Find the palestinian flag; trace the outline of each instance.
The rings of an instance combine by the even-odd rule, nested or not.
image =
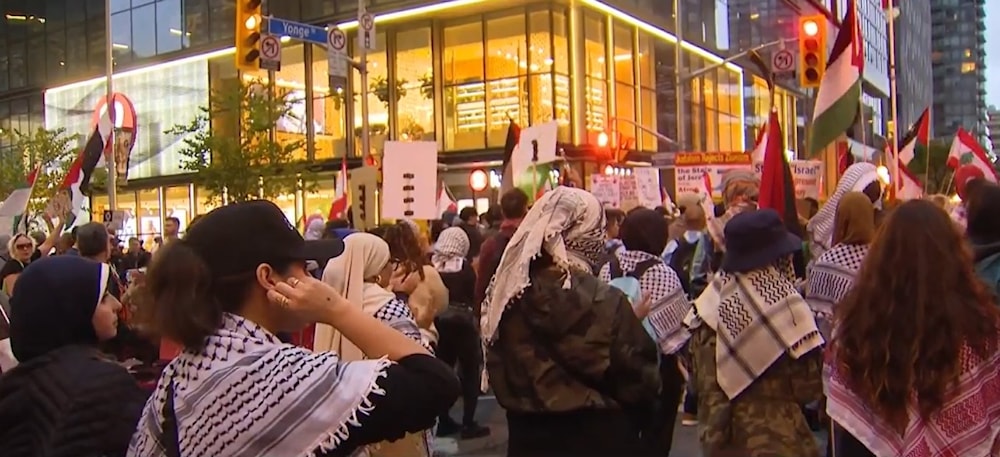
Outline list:
[[[0,220],[7,226],[0,229],[0,233],[12,233],[27,232],[27,227],[25,215],[39,169],[37,168],[28,174],[25,178],[6,198],[0,205]]]
[[[759,199],[759,207],[773,209],[778,212],[789,232],[801,236],[802,232],[795,203],[795,188],[790,166],[784,150],[783,139],[783,134],[777,112],[772,109],[767,129],[767,149],[764,154]]]
[[[915,149],[918,143],[926,146],[929,142],[929,107],[923,111],[923,112],[915,124],[909,129],[900,142],[899,151],[899,159],[902,164],[909,164],[915,156]]]
[[[104,158],[104,152],[108,146],[111,137],[113,126],[110,116],[112,111],[110,109],[105,111],[99,120],[80,155],[80,170],[81,174],[79,188],[84,195],[90,195],[90,183],[91,177],[98,164],[102,162]]]
[[[552,163],[538,164],[528,168],[516,182],[520,183],[517,187],[524,191],[529,197],[531,203],[540,198],[546,192],[554,188],[553,181],[553,171],[556,166],[553,162]]]
[[[910,200],[922,198],[924,193],[923,189],[923,185],[917,176],[913,174],[906,164],[901,158],[896,162],[899,169],[899,180],[898,191],[896,185],[889,186],[890,200]],[[894,157],[892,149],[886,146],[885,153],[886,165],[892,174],[891,164]],[[902,156],[902,148],[899,155]]]
[[[514,152],[518,147],[521,128],[510,118],[504,148],[501,185],[498,200],[507,191],[514,188],[513,172],[511,168],[512,164],[512,159]]]
[[[56,198],[60,200],[60,208],[66,213],[59,216],[65,218],[64,227],[68,229],[73,226],[86,198],[82,187],[84,178],[83,163],[85,159],[85,155],[81,152],[71,165],[60,187],[59,194]]]
[[[864,43],[857,15],[855,0],[848,0],[845,17],[840,28],[828,61],[828,65],[817,94],[812,122],[809,127],[807,153],[809,157],[815,157],[828,146],[836,141],[838,137],[852,127],[856,118],[862,93],[861,85],[864,63]]]
[[[446,183],[442,180],[438,196],[436,213],[440,219],[444,213],[458,213],[458,209],[457,202]]]

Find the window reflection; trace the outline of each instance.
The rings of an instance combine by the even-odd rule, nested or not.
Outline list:
[[[138,191],[138,207],[136,211],[138,226],[138,234],[143,241],[149,246],[153,245],[153,238],[162,235],[162,224],[160,206],[160,198],[159,188]]]
[[[431,32],[428,27],[413,30],[403,31],[396,34],[397,53],[396,58],[396,74],[405,92],[398,100],[398,137],[402,140],[429,141],[434,139],[434,86],[431,45]]]
[[[485,147],[486,115],[486,99],[485,86],[482,82],[484,73],[483,31],[481,20],[467,23],[446,26],[444,30],[443,63],[445,86],[445,150],[456,150],[480,149]]]
[[[186,46],[195,46],[206,43],[210,41],[208,22],[208,6],[209,0],[183,0],[184,29],[187,42]]]
[[[185,232],[192,216],[191,213],[191,204],[189,190],[189,186],[181,186],[179,187],[170,187],[164,188],[164,198],[165,206],[163,212],[164,218],[170,217],[174,217],[178,219],[180,223],[179,229],[181,233]]]
[[[117,12],[129,9],[131,5],[130,4],[130,0],[110,0],[110,12],[114,13]]]
[[[157,52],[161,54],[179,50],[182,48],[183,43],[187,42],[188,33],[184,31],[181,14],[180,0],[161,0],[155,4],[156,12],[156,30]]]
[[[156,55],[156,18],[154,4],[132,9],[132,51],[134,56],[140,58],[150,57]]]
[[[394,82],[388,81],[386,51],[386,38],[384,33],[376,33],[376,50],[367,52],[368,70],[368,88],[362,88],[359,72],[353,72],[353,84],[354,92],[358,94],[367,93],[368,101],[368,116],[370,139],[370,146],[375,153],[381,150],[388,132],[388,110],[391,96],[397,99],[404,90],[401,79]],[[355,136],[359,139],[356,143],[360,148],[360,136],[362,121],[360,103],[354,113]],[[350,41],[353,47],[357,47],[357,34]]]
[[[531,50],[527,48],[524,16],[520,14],[499,18],[490,18],[486,23],[486,83],[484,87],[487,110],[486,118],[488,147],[502,147],[505,142],[510,118],[522,126],[529,125],[527,105],[527,80],[522,76],[528,73]]]
[[[330,159],[336,157],[341,157],[346,154],[345,115],[345,101],[343,89],[337,92],[329,87],[328,66],[326,60],[321,56],[325,56],[325,49],[318,46],[313,46],[313,62],[312,66],[313,76],[313,101],[315,125],[315,159]]]

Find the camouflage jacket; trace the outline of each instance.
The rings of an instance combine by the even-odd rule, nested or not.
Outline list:
[[[820,450],[800,407],[822,397],[822,349],[817,349],[796,360],[783,355],[742,393],[733,400],[729,400],[716,381],[716,333],[705,325],[693,330],[690,346],[698,400],[698,430],[704,457],[820,457]]]
[[[488,352],[486,362],[491,384],[500,405],[509,411],[524,413],[565,412],[587,409],[621,409],[630,415],[642,414],[657,397],[660,385],[657,347],[645,331],[624,294],[589,274],[572,273],[572,288],[564,290],[562,272],[546,270],[532,274],[532,285],[505,312],[498,329],[498,339]]]

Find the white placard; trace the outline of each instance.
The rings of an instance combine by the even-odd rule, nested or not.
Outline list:
[[[652,209],[662,205],[662,198],[660,192],[661,188],[660,183],[659,169],[655,168],[642,167],[633,169],[633,175],[635,178],[638,203],[641,206]]]
[[[511,166],[512,174],[515,178],[514,184],[519,187],[526,181],[530,184],[533,174],[525,175],[530,169],[534,158],[535,143],[537,145],[538,155],[535,164],[540,165],[550,163],[558,160],[556,153],[558,130],[558,122],[554,121],[525,128],[520,131],[518,146],[511,157]]]
[[[390,219],[418,219],[433,220],[439,218],[441,214],[437,214],[437,163],[438,147],[436,142],[430,141],[402,142],[387,141],[384,147],[382,203],[382,217]]]
[[[793,160],[789,164],[792,175],[797,199],[810,198],[818,200],[820,194],[821,184],[823,176],[823,165],[822,161],[816,160]],[[763,162],[754,162],[754,170],[759,176],[762,172]]]
[[[598,199],[605,208],[619,208],[621,204],[621,197],[618,177],[613,175],[592,174],[590,177],[590,187],[589,191]]]

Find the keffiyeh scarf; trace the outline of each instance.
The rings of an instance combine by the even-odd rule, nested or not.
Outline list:
[[[857,396],[851,391],[844,373],[835,366],[836,350],[835,344],[826,353],[825,378],[829,379],[827,389],[827,412],[832,420],[849,433],[877,457],[909,456],[914,457],[983,457],[1000,455],[1000,403],[995,399],[1000,398],[1000,353],[992,353],[985,359],[980,358],[967,346],[963,346],[959,355],[961,371],[957,381],[945,395],[946,403],[925,421],[921,419],[914,403],[909,406],[909,422],[902,435],[896,432]]]
[[[662,353],[673,354],[690,338],[690,334],[683,324],[683,320],[691,308],[691,304],[676,273],[664,263],[650,268],[644,272],[639,280],[640,288],[644,298],[651,300],[651,306],[645,322],[653,333],[652,337],[658,344]],[[638,264],[657,257],[645,252],[620,250],[616,254],[623,272],[634,271]],[[599,278],[605,282],[612,281],[610,264],[601,268]]]
[[[567,272],[572,269],[589,273],[604,253],[605,233],[604,211],[599,201],[588,191],[561,186],[544,194],[531,208],[508,243],[495,274],[487,290],[481,320],[482,336],[487,344],[492,343],[502,315],[508,305],[514,298],[519,297],[530,284],[529,267],[533,259],[537,258],[543,250],[549,254],[557,266]],[[570,288],[569,274],[563,287]]]
[[[438,239],[433,248],[433,253],[431,257],[431,262],[435,269],[440,273],[452,273],[460,271],[470,248],[470,242],[469,237],[463,229],[459,227],[451,227],[441,232]]]
[[[866,162],[854,163],[846,169],[835,191],[814,217],[808,222],[807,229],[811,234],[812,246],[810,246],[810,252],[813,258],[817,258],[824,252],[829,249],[832,243],[836,212],[840,200],[847,192],[860,192],[878,179],[877,166]]]
[[[782,260],[777,265],[745,273],[720,272],[705,291],[695,302],[694,307],[685,319],[685,325],[693,329],[703,324],[714,330],[717,336],[716,354],[717,378],[721,389],[732,399],[739,395],[785,353],[795,360],[825,343],[809,308],[796,289],[794,283],[794,271],[790,261]]]
[[[839,244],[825,252],[809,267],[808,274],[807,289],[805,298],[815,316],[819,327],[825,339],[829,339],[832,332],[833,307],[842,300],[853,287],[856,276],[869,250],[869,245]]]
[[[225,314],[221,327],[207,339],[201,352],[185,351],[168,365],[161,376],[155,393],[147,402],[127,454],[132,457],[167,456],[168,443],[163,430],[165,405],[169,388],[173,389],[173,401],[178,435],[176,444],[182,456],[267,455],[298,457],[333,450],[349,436],[349,426],[358,426],[358,417],[374,408],[367,396],[383,393],[376,383],[391,363],[384,359],[344,363],[332,352],[313,353],[303,348],[281,343],[276,337],[254,323],[239,316]]]

